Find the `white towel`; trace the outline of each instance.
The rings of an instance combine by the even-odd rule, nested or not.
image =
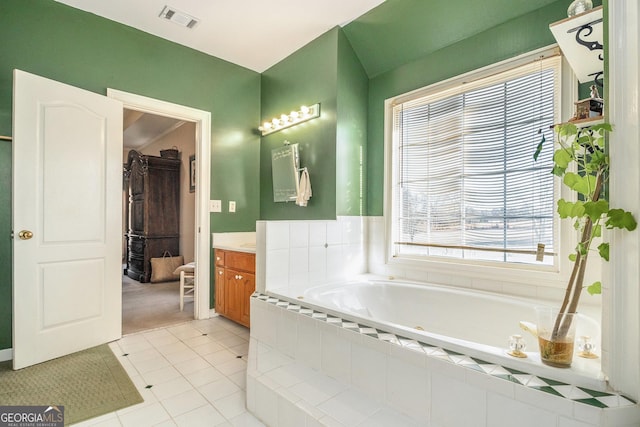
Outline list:
[[[298,189],[298,193],[296,199],[296,205],[306,207],[309,199],[312,195],[311,185],[308,170],[305,168],[301,171]]]

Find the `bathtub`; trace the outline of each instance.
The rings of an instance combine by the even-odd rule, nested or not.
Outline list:
[[[575,357],[571,369],[559,369],[540,364],[534,337],[524,335],[529,345],[526,360],[506,355],[509,336],[520,331],[518,324],[521,319],[534,320],[534,308],[541,302],[432,285],[405,283],[378,279],[331,284],[309,289],[282,288],[253,293],[251,300],[251,322],[246,393],[248,410],[268,425],[336,425],[335,417],[344,425],[440,426],[454,427],[507,425],[504,420],[522,417],[539,425],[570,425],[572,419],[588,421],[590,426],[606,427],[640,425],[640,407],[633,401],[606,389],[607,383],[600,373],[600,361]],[[583,314],[579,319],[578,333],[599,337],[598,323]],[[392,421],[379,421],[378,413]],[[297,420],[288,424],[282,420]]]
[[[337,316],[372,326],[381,330],[458,352],[505,366],[591,388],[603,390],[607,387],[605,378],[601,371],[600,359],[587,359],[578,357],[576,348],[571,368],[567,369],[552,368],[542,364],[539,357],[537,339],[519,328],[520,321],[536,322],[535,307],[554,303],[546,301],[537,301],[480,291],[460,289],[435,285],[376,279],[365,279],[324,285],[306,290],[300,295],[280,295]],[[584,314],[580,313],[576,327],[576,337],[589,336],[596,347],[596,354],[600,346],[600,326],[595,313]],[[515,358],[507,354],[510,335],[521,334],[527,345],[525,352],[529,357],[523,359]]]

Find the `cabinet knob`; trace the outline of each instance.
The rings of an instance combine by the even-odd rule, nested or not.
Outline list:
[[[216,260],[219,261],[220,261],[221,258],[220,257],[216,257]]]
[[[243,277],[242,275],[239,275],[238,278],[239,279],[241,280]]]
[[[223,274],[223,271],[219,271],[218,274],[221,275]]]

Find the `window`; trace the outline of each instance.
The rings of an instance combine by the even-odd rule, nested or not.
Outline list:
[[[557,240],[555,206],[558,187],[551,172],[553,149],[546,147],[535,162],[532,155],[543,136],[550,145],[554,135],[551,126],[559,120],[560,58],[556,56],[536,61],[470,81],[454,80],[397,98],[390,104],[392,149],[391,220],[392,256],[399,258],[434,259],[536,266],[554,266],[556,261]]]

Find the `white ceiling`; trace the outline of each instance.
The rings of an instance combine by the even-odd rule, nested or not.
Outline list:
[[[385,1],[382,0],[192,0],[55,0],[68,5],[138,29],[256,71],[262,72],[335,26],[345,25]],[[158,17],[166,4],[199,20],[198,24],[191,30]]]
[[[134,149],[139,150],[148,145],[179,128],[185,122],[173,118],[150,114],[128,109],[124,109],[123,120],[123,146],[127,149]]]

